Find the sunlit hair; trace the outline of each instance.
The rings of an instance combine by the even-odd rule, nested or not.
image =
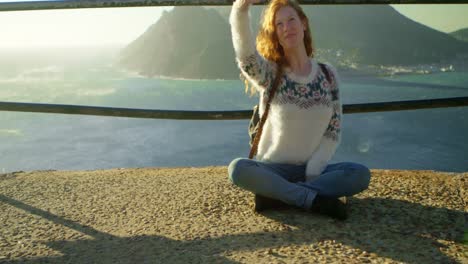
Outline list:
[[[293,8],[297,13],[300,19],[306,26],[306,30],[304,33],[304,43],[307,55],[308,57],[313,57],[314,49],[313,47],[311,33],[307,16],[297,2],[293,0],[272,0],[266,8],[264,9],[261,22],[261,27],[257,36],[257,49],[261,55],[268,60],[276,62],[278,64],[284,64],[284,52],[279,42],[276,32],[275,18],[276,14],[282,7],[289,6]]]
[[[256,39],[256,46],[259,53],[261,55],[266,59],[275,62],[281,70],[286,64],[284,51],[279,42],[276,32],[275,18],[276,14],[282,7],[289,6],[293,8],[297,13],[300,19],[304,24],[306,28],[304,35],[304,44],[306,51],[307,57],[314,57],[315,50],[313,46],[311,32],[308,19],[306,15],[296,0],[271,0],[267,7],[263,11],[260,29]],[[251,94],[255,94],[255,89],[251,86]],[[246,93],[248,90],[248,85],[246,82]]]

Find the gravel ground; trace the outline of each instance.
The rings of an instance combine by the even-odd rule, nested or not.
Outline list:
[[[229,184],[226,167],[205,167],[201,168],[163,168],[119,169],[96,171],[46,171],[20,172],[0,175],[0,262],[9,263],[468,263],[468,247],[463,234],[467,232],[468,206],[468,173],[459,174],[424,171],[372,170],[372,181],[368,190],[349,199],[351,214],[349,219],[342,222],[293,208],[271,211],[260,214],[253,212],[253,195]]]

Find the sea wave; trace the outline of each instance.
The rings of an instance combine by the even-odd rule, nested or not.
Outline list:
[[[23,132],[21,130],[17,129],[0,129],[0,136],[5,136],[9,137],[11,136],[15,136],[20,137],[18,136],[23,136]]]
[[[91,90],[80,90],[76,91],[76,95],[79,96],[105,96],[113,94],[117,91],[115,90],[117,89],[111,88],[107,89]]]
[[[65,76],[64,72],[64,68],[59,66],[53,65],[43,67],[35,68],[25,70],[19,73],[14,77],[12,78],[0,79],[0,83],[19,83],[17,82],[25,83],[36,82],[34,83],[41,82],[49,82],[64,81]]]
[[[144,75],[138,72],[122,68],[119,68],[118,71],[124,74],[128,77],[148,79],[172,80],[177,81],[188,81],[192,82],[205,81],[230,81],[227,79],[218,78],[216,79],[196,78],[179,77],[163,75],[154,75],[150,76]]]

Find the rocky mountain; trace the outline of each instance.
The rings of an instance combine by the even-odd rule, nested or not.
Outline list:
[[[304,10],[308,14],[312,29],[314,42],[318,50],[319,59],[332,62],[342,67],[353,63],[379,65],[407,65],[437,63],[455,58],[468,53],[467,43],[408,19],[388,5],[354,5],[352,6],[304,6]],[[172,11],[167,12],[140,37],[131,43],[122,51],[120,63],[126,68],[148,76],[164,76],[190,78],[223,79],[238,79],[238,70],[236,66],[228,21],[230,7],[175,7]],[[261,14],[261,7],[253,7],[251,12],[253,28],[257,30]]]
[[[163,13],[159,20],[154,24],[142,35],[123,50],[121,56],[121,64],[128,69],[136,71],[145,76],[163,76],[191,78],[211,79],[233,77],[232,73],[239,72],[234,62],[234,52],[231,39],[230,30],[226,21],[217,11],[203,8],[181,7],[176,7],[172,11]]]
[[[463,41],[468,42],[468,28],[463,28],[465,29],[462,29],[455,31],[449,34],[459,40]]]

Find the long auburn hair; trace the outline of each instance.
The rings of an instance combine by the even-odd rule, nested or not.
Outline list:
[[[286,64],[284,51],[279,42],[276,32],[275,18],[277,11],[283,7],[288,6],[292,7],[297,13],[300,19],[304,24],[306,28],[304,35],[304,44],[307,56],[313,58],[315,50],[313,45],[311,32],[308,19],[302,8],[296,0],[271,0],[267,7],[263,10],[260,29],[256,39],[256,48],[261,56],[268,60],[276,63],[278,67],[277,73],[281,74],[283,72],[283,68]],[[251,95],[255,94],[256,90],[251,86]],[[246,82],[246,93],[248,90],[248,82]]]

